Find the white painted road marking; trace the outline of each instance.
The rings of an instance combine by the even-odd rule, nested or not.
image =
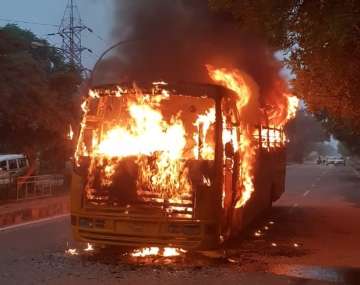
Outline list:
[[[2,232],[10,230],[15,230],[24,227],[29,226],[46,222],[54,220],[63,218],[71,216],[68,214],[61,214],[63,215],[59,215],[42,219],[28,222],[19,224],[17,224],[1,228],[0,227],[0,232]]]
[[[305,197],[306,196],[312,191],[308,190],[305,192],[304,192],[303,196]]]

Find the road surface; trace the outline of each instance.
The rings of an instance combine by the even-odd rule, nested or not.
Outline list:
[[[68,217],[60,217],[33,224],[29,224],[0,231],[0,284],[145,284],[197,284],[201,283],[214,284],[333,284],[360,284],[359,272],[360,260],[360,175],[350,167],[331,167],[312,165],[290,165],[287,174],[286,193],[274,206],[269,216],[261,220],[252,227],[241,241],[237,241],[218,251],[181,256],[174,259],[159,258],[135,260],[122,253],[107,253],[95,251],[84,251],[85,245],[75,244],[71,238]],[[78,255],[71,255],[65,251],[70,248],[76,248]]]

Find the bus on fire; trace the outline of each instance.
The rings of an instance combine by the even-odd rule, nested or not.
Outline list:
[[[247,121],[242,109],[248,103],[238,89],[234,88],[215,78],[221,85],[203,84],[175,84],[160,82],[139,85],[113,84],[93,87],[82,106],[84,112],[75,155],[71,194],[71,223],[75,240],[102,245],[113,245],[134,247],[167,246],[188,249],[208,249],[218,247],[222,240],[234,237],[284,193],[285,167],[285,147],[286,139],[283,129],[284,122],[292,116],[290,97],[284,111],[276,116],[260,116],[256,125]]]

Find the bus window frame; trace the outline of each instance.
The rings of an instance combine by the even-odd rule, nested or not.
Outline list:
[[[222,185],[223,175],[222,171],[223,163],[223,152],[222,135],[223,131],[222,120],[222,103],[224,97],[221,89],[218,90],[218,96],[206,96],[207,98],[212,100],[214,104],[215,110],[214,135],[214,179],[213,188],[218,194],[214,201],[215,203],[214,208],[219,210],[221,214]],[[100,140],[103,134],[102,131],[104,127],[103,116],[103,112],[99,112],[103,105],[106,105],[106,102],[97,103],[95,114],[88,115],[92,123],[97,122],[94,124],[86,125],[82,139],[84,144],[87,131],[88,132],[96,132]],[[86,179],[88,174],[86,169],[87,169],[90,158],[89,156],[81,156],[79,166],[75,162],[73,165],[74,172]],[[202,97],[201,96],[197,96],[181,94],[173,94],[172,96]],[[82,204],[86,206],[86,195],[82,196]],[[101,96],[100,99],[108,102],[107,96]],[[91,144],[89,147],[85,144],[88,151],[92,151]],[[87,98],[91,100],[99,98]],[[219,214],[219,220],[221,215]],[[84,186],[83,190],[85,190]],[[107,95],[110,96],[114,95]]]

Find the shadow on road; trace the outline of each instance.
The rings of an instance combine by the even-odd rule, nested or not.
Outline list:
[[[331,282],[335,282],[348,285],[356,285],[360,284],[360,269],[354,268],[328,267],[297,265],[280,264],[278,265],[273,265],[268,268],[268,272],[280,275],[286,275],[286,276],[302,278],[306,279],[319,280]]]
[[[307,282],[302,280],[318,280],[328,282],[340,282],[351,285],[360,284],[360,270],[342,267],[320,266],[305,265],[297,261],[303,258],[317,254],[314,250],[309,248],[302,241],[312,239],[317,235],[326,235],[326,228],[328,228],[328,219],[321,214],[317,208],[305,207],[295,207],[275,206],[266,216],[258,220],[240,236],[228,242],[216,251],[189,252],[173,257],[155,256],[135,257],[130,253],[134,251],[114,247],[102,249],[98,248],[90,252],[81,252],[79,256],[73,258],[80,258],[82,266],[101,264],[105,265],[115,275],[127,272],[140,272],[146,268],[153,271],[164,270],[168,272],[180,272],[184,271],[198,273],[221,269],[227,269],[233,272],[247,272],[254,273],[265,272],[283,276],[299,278],[299,282]],[[334,230],[330,227],[329,231]]]

